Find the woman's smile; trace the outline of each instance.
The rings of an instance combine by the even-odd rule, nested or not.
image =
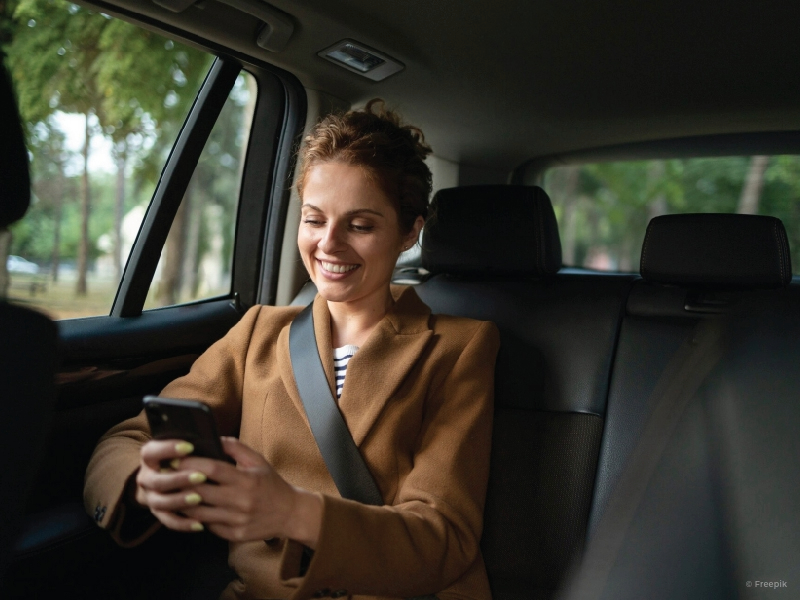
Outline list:
[[[321,269],[324,275],[328,276],[341,275],[347,274],[358,268],[361,265],[355,264],[334,263],[319,259],[316,259],[321,266]]]

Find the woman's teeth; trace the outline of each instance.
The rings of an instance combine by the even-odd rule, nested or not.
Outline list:
[[[339,265],[322,261],[321,260],[322,267],[327,271],[334,273],[344,273],[355,269],[359,265]]]

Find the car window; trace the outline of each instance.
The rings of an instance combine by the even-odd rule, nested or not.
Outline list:
[[[31,166],[33,202],[25,218],[12,227],[11,256],[5,259],[10,278],[9,299],[40,309],[57,319],[109,314],[129,251],[161,173],[161,169],[215,56],[82,6],[58,0],[22,0],[12,14],[18,25],[11,40],[4,46],[27,136]]]
[[[254,78],[243,70],[229,95],[205,145],[172,225],[145,303],[145,309],[170,305],[230,294],[237,209],[244,160],[256,96],[256,86]]]
[[[544,172],[543,187],[551,197],[559,224],[564,265],[606,271],[638,271],[642,244],[649,219],[663,214],[720,212],[771,215],[781,219],[787,229],[795,273],[800,272],[800,189],[800,155],[775,155],[612,162],[556,167]]]

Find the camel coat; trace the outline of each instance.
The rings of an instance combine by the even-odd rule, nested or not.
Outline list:
[[[238,435],[241,441],[262,454],[289,483],[321,493],[323,500],[322,528],[317,548],[305,574],[301,576],[302,545],[289,540],[230,543],[229,563],[238,576],[223,593],[224,598],[279,598],[304,599],[314,597],[403,598],[435,593],[442,600],[466,599],[483,600],[491,598],[479,544],[488,474],[493,410],[494,365],[500,339],[493,323],[433,314],[412,288],[392,287],[397,302],[350,361],[339,405],[349,429],[383,495],[385,506],[369,506],[341,498],[313,438],[293,377],[289,351],[289,325],[301,308],[254,306],[229,333],[199,357],[188,374],[167,385],[161,396],[198,399],[212,406],[221,435]],[[111,429],[98,444],[86,471],[85,500],[87,511],[123,545],[140,544],[158,525],[135,528],[125,521],[124,487],[138,466],[140,446],[150,438],[146,418],[143,413]],[[317,295],[313,310],[318,349],[333,392],[334,386],[330,317],[325,300]]]

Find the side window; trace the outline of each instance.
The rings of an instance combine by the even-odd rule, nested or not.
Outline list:
[[[145,309],[166,306],[230,294],[237,210],[244,160],[256,98],[256,82],[251,75],[243,70],[238,77],[209,136],[172,225],[145,303]]]
[[[122,272],[163,166],[214,57],[128,23],[62,0],[23,0],[16,4],[4,46],[26,131],[31,164],[33,203],[24,219],[12,227],[11,255],[4,257],[10,276],[9,299],[40,309],[57,319],[109,314]]]

